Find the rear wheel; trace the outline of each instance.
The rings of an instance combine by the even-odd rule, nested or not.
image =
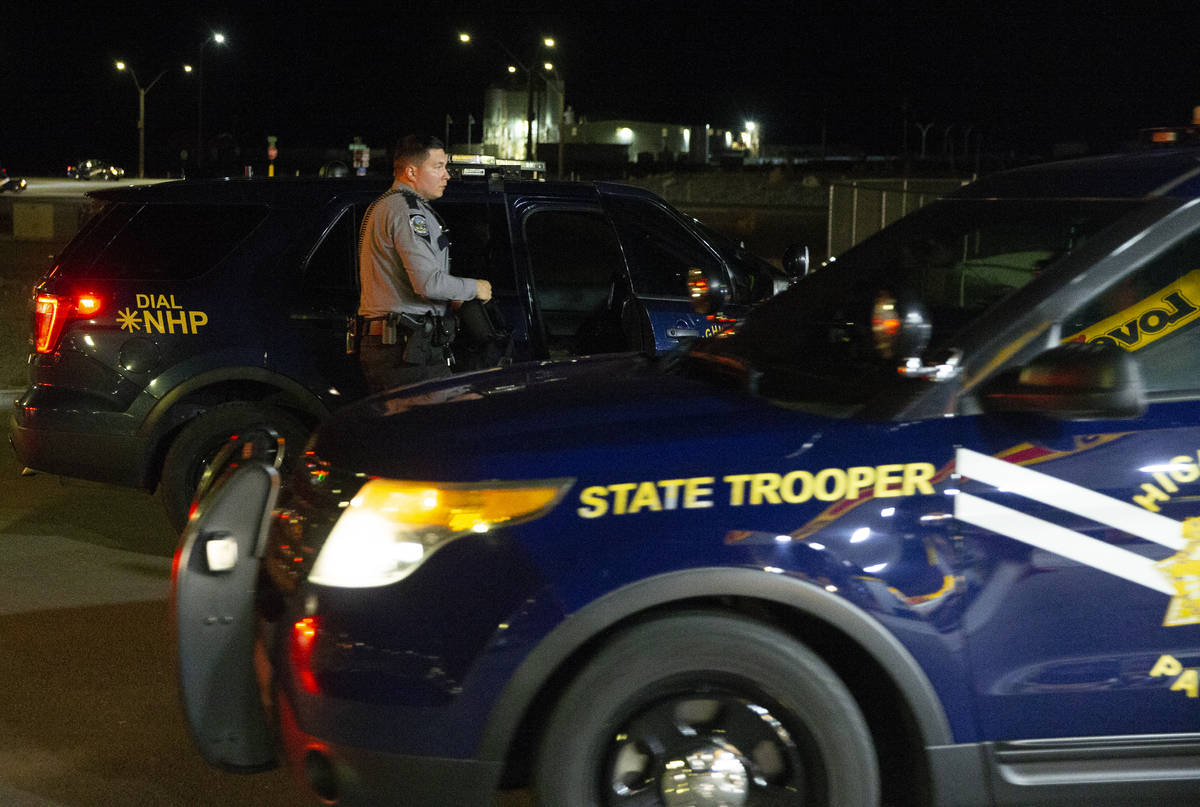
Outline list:
[[[619,636],[599,653],[568,688],[551,716],[536,763],[534,787],[538,804],[598,807],[680,807],[684,805],[868,807],[879,803],[879,769],[866,722],[853,697],[829,666],[802,644],[763,624],[733,616],[693,612],[640,625]]]
[[[268,441],[282,440],[282,458],[275,464],[280,465],[299,454],[308,435],[308,428],[295,417],[277,408],[248,402],[230,402],[215,406],[190,421],[171,444],[164,462],[160,483],[160,492],[169,520],[177,531],[185,526],[194,495],[207,468],[224,444],[234,435],[246,436],[250,432],[260,432]]]

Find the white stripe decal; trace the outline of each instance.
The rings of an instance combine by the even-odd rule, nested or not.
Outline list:
[[[956,471],[962,475],[1090,519],[1175,550],[1181,550],[1186,546],[1180,522],[1055,477],[960,447],[956,453]]]
[[[1043,520],[971,495],[960,492],[954,497],[956,518],[1078,562],[1168,595],[1178,593],[1161,572],[1154,567],[1155,561]]]

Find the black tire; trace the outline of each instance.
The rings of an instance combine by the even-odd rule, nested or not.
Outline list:
[[[875,807],[881,798],[878,765],[868,726],[853,696],[828,665],[798,641],[761,623],[731,615],[693,612],[642,624],[623,633],[602,649],[570,684],[555,707],[542,740],[534,772],[534,794],[540,807],[607,807],[690,804],[797,805],[831,807]],[[682,776],[690,795],[671,791]],[[707,788],[716,800],[695,800]]]
[[[216,405],[189,421],[173,441],[166,454],[160,480],[159,491],[170,522],[176,530],[181,530],[186,523],[194,495],[208,465],[231,435],[259,430],[275,434],[284,440],[284,462],[300,453],[309,433],[307,427],[295,417],[279,409],[249,402],[231,402]]]

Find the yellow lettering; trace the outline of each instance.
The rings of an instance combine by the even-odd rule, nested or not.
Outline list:
[[[753,476],[752,474],[738,474],[724,476],[722,480],[730,485],[730,491],[729,502],[730,506],[740,506],[744,504],[744,495],[745,483],[750,480]]]
[[[811,498],[813,491],[813,477],[810,472],[802,471],[792,471],[783,477],[780,487],[781,496],[787,503],[801,503]],[[798,494],[795,489],[795,484],[798,479],[802,482],[801,489]]]
[[[191,330],[193,334],[197,332],[199,327],[207,324],[208,320],[206,313],[199,311],[190,311],[189,314]]]
[[[607,489],[599,486],[592,486],[584,489],[580,494],[580,503],[585,506],[577,508],[577,514],[583,518],[594,518],[602,516],[607,512],[608,506],[606,499]]]
[[[917,490],[926,495],[933,495],[934,491],[931,481],[936,472],[935,468],[931,463],[925,462],[905,464],[904,469],[903,496],[911,496]]]
[[[139,293],[135,295],[136,307],[139,308],[146,308],[150,307],[150,299],[149,295]]]
[[[860,491],[874,485],[876,477],[876,469],[871,466],[857,466],[847,469],[847,487],[846,498],[855,499],[859,497]]]
[[[814,479],[815,498],[822,501],[835,501],[845,497],[847,483],[846,472],[839,468],[828,468],[817,473]]]
[[[614,494],[613,511],[614,515],[623,515],[626,511],[628,500],[628,493],[638,486],[634,483],[620,483],[608,486],[608,489]]]
[[[680,488],[684,485],[685,481],[684,479],[659,480],[658,484],[663,490],[665,497],[663,504],[665,509],[676,509],[678,506],[678,496]]]
[[[1168,494],[1172,494],[1178,492],[1178,487],[1169,479],[1167,475],[1161,472],[1156,472],[1152,475],[1159,484]]]
[[[901,480],[901,473],[904,466],[900,464],[885,464],[877,467],[875,483],[873,492],[876,497],[887,497],[900,496],[902,491],[899,487]]]
[[[1170,460],[1171,465],[1177,466],[1169,472],[1171,478],[1180,483],[1190,483],[1200,479],[1200,469],[1189,456],[1184,455],[1175,457]]]
[[[1181,673],[1183,669],[1182,665],[1174,656],[1164,654],[1159,658],[1149,674],[1153,677],[1171,676],[1175,676]]]
[[[169,333],[175,334],[175,326],[178,325],[181,333],[188,333],[186,312],[181,312],[177,314],[167,311],[166,315],[166,322]]]
[[[712,487],[706,487],[715,481],[714,477],[696,477],[685,480],[683,505],[685,509],[713,507],[713,502],[701,497],[709,497],[712,493]]]
[[[1189,698],[1196,698],[1200,693],[1200,677],[1195,668],[1187,668],[1172,684],[1169,690],[1174,691],[1180,690],[1185,691]]]
[[[653,511],[662,511],[662,506],[655,483],[647,481],[641,483],[637,488],[632,500],[627,511],[629,513],[634,513],[644,508],[647,508]]]
[[[751,482],[750,495],[750,505],[755,506],[760,505],[765,501],[772,504],[780,504],[781,500],[778,491],[781,480],[780,474],[770,473],[755,474]]]
[[[173,309],[182,309],[182,307],[175,302],[173,293],[169,298],[169,307]]]
[[[1157,501],[1169,501],[1169,496],[1165,494],[1154,486],[1149,483],[1142,483],[1140,486],[1145,493],[1133,496],[1133,502],[1152,512],[1159,512],[1160,508],[1154,503]]]
[[[165,333],[162,311],[146,309],[144,311],[145,329],[147,333],[152,332],[151,324],[154,328],[158,333]]]

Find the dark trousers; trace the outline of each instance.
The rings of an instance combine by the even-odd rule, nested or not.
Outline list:
[[[362,338],[359,348],[359,361],[369,390],[372,394],[396,387],[428,379],[445,377],[451,374],[451,369],[446,362],[443,350],[429,345],[407,344],[411,336],[402,336],[397,344],[388,345],[382,344],[380,335],[367,335]]]

